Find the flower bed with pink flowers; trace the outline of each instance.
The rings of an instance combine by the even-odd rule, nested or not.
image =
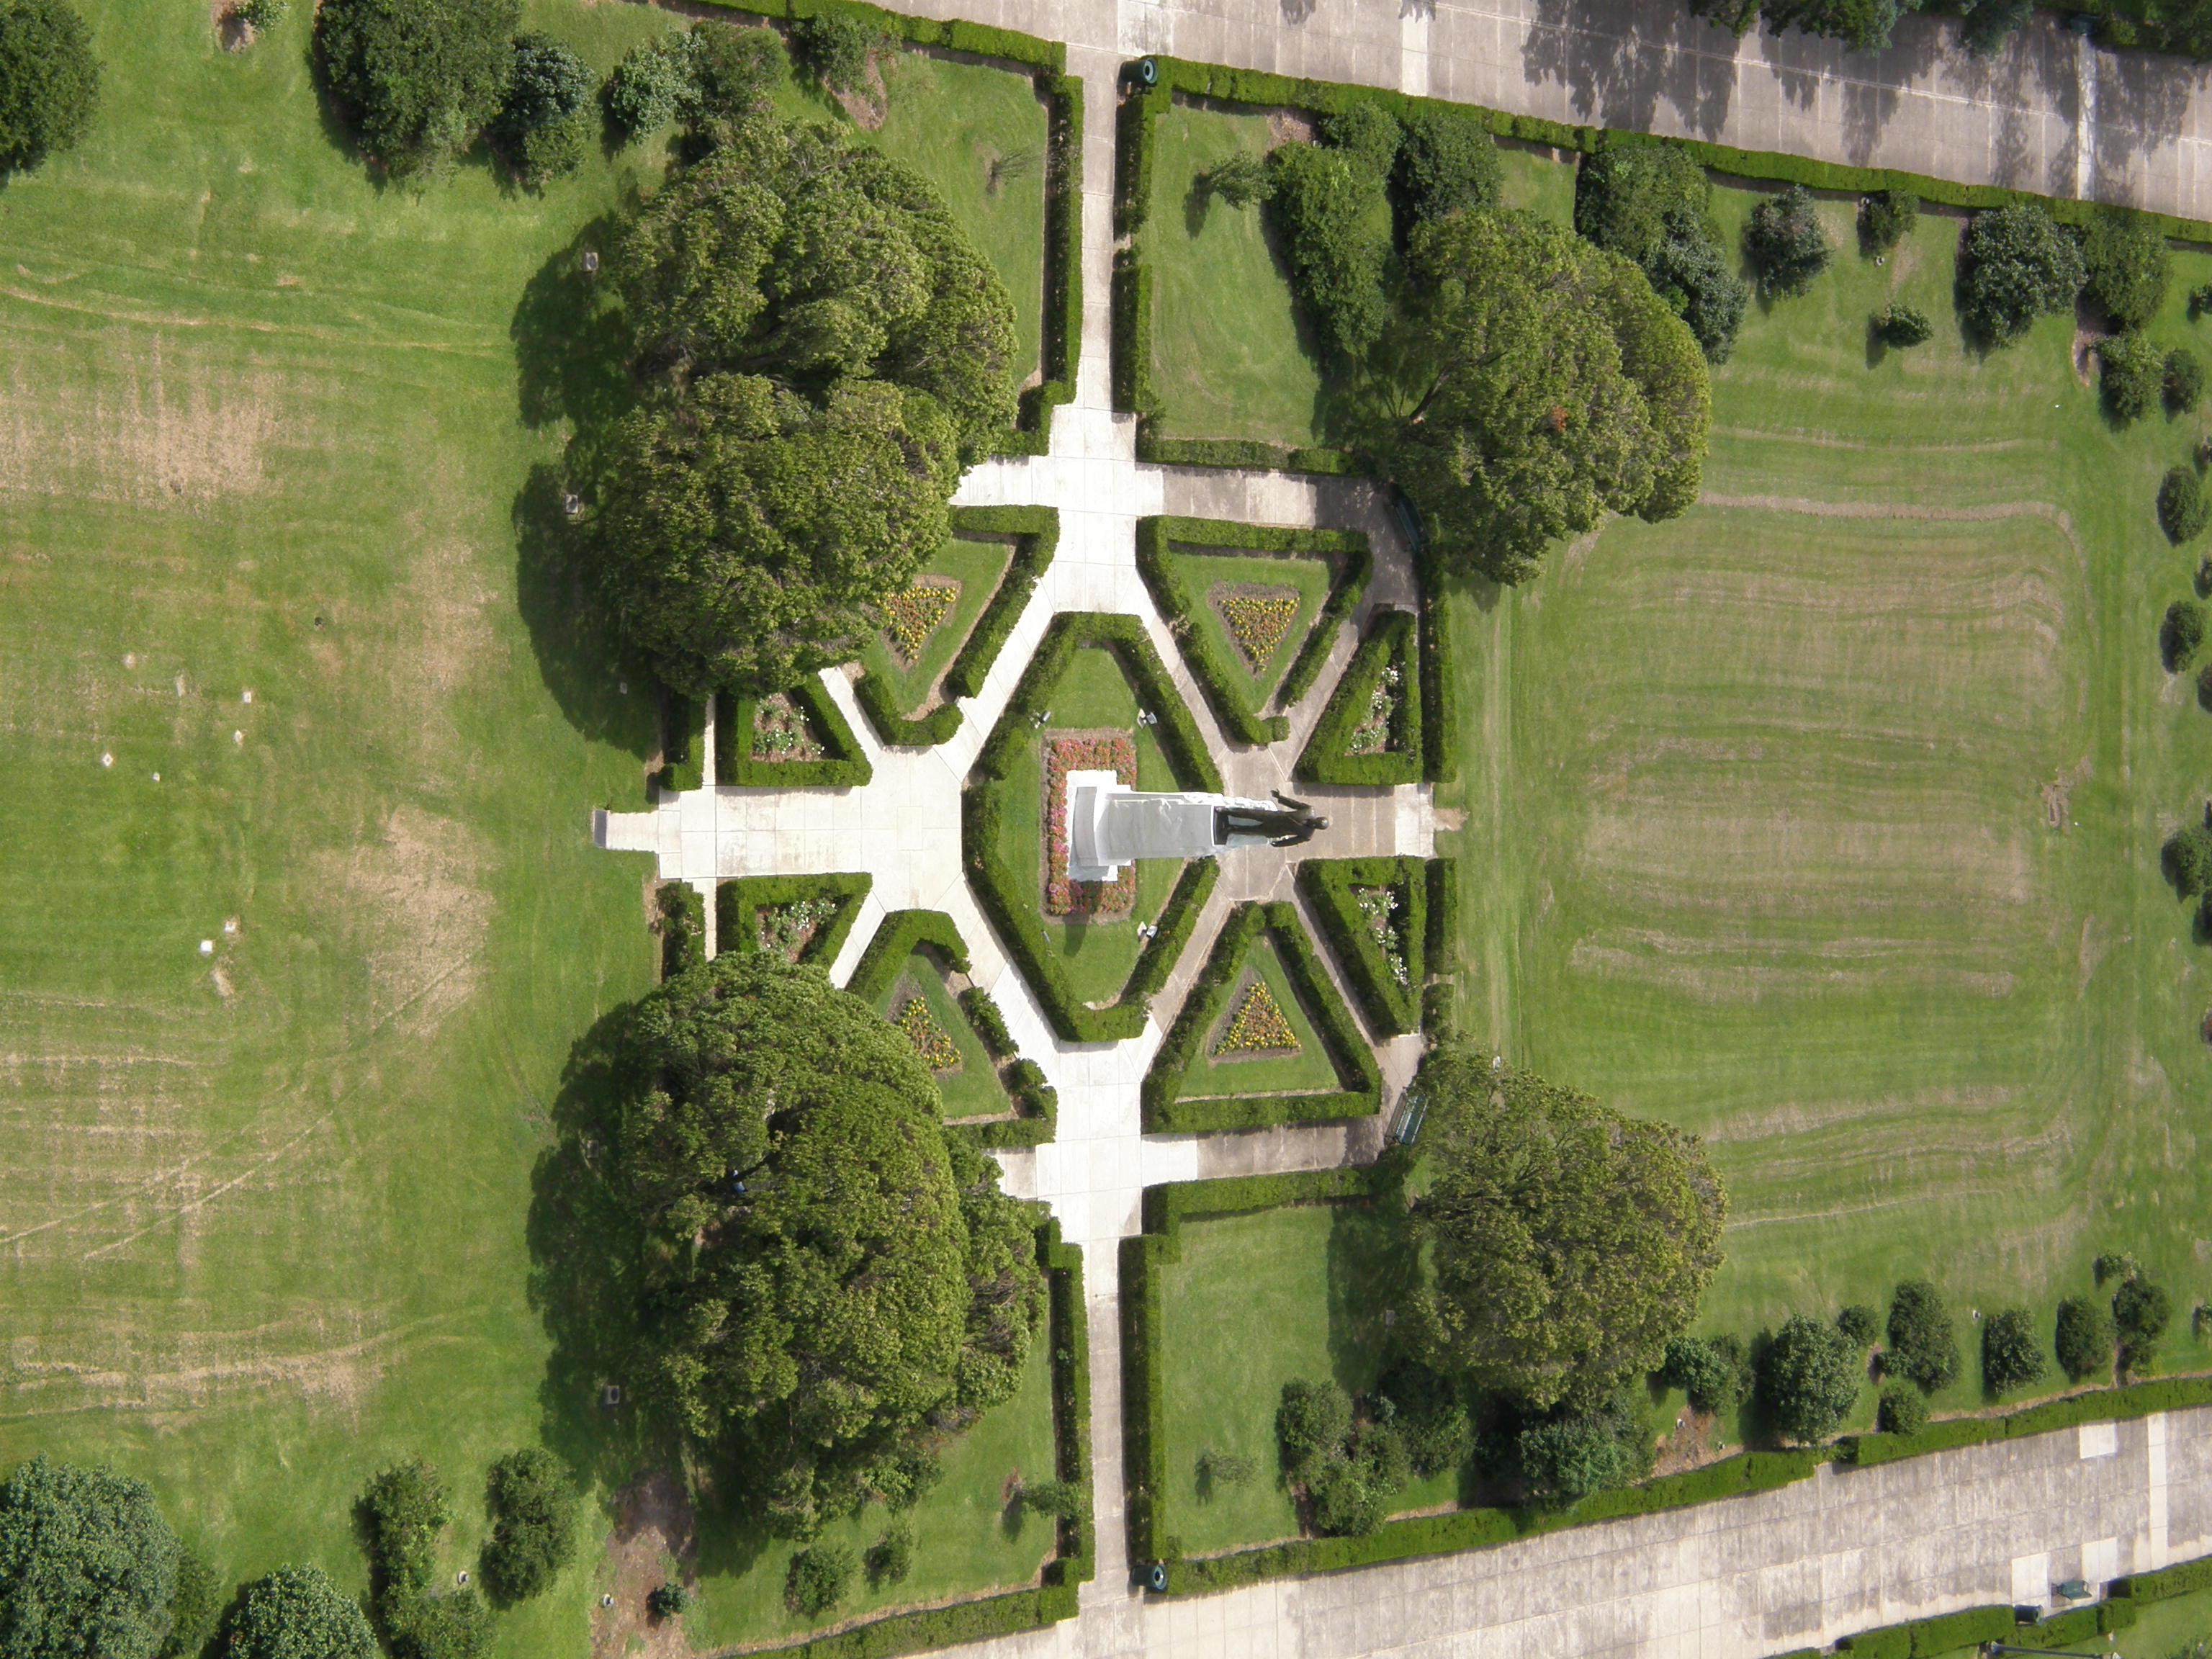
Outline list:
[[[1066,774],[1079,770],[1112,771],[1121,784],[1134,788],[1136,782],[1136,760],[1133,739],[1125,732],[1102,733],[1047,738],[1043,746],[1046,800],[1043,823],[1045,865],[1044,909],[1049,915],[1114,918],[1128,915],[1135,905],[1134,865],[1126,865],[1113,882],[1076,882],[1068,877]]]

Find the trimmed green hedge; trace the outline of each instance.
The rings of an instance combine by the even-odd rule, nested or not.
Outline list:
[[[1237,552],[1328,557],[1335,568],[1329,592],[1273,700],[1281,709],[1293,707],[1305,694],[1324,665],[1339,625],[1355,611],[1372,574],[1372,556],[1367,536],[1357,531],[1296,529],[1176,517],[1148,517],[1138,520],[1136,547],[1139,569],[1180,644],[1182,658],[1206,696],[1226,737],[1257,747],[1288,737],[1287,717],[1259,715],[1245,708],[1217,653],[1208,647],[1198,619],[1204,596],[1190,594],[1169,556],[1176,544]]]
[[[923,715],[910,718],[899,712],[884,677],[871,672],[857,684],[856,697],[872,726],[885,744],[927,748],[946,742],[959,730],[963,716],[955,697],[980,696],[982,684],[1056,549],[1059,514],[1052,507],[954,507],[950,517],[954,535],[1014,537],[1016,544],[999,586],[941,678],[940,704]]]
[[[1846,1437],[1840,1441],[1838,1462],[1864,1468],[1929,1452],[2042,1433],[2091,1422],[2132,1419],[2155,1413],[2212,1404],[2212,1376],[2165,1379],[2075,1395],[2000,1416],[1954,1419],[1936,1421],[1911,1437],[1874,1432]]]
[[[1380,1109],[1381,1078],[1373,1056],[1317,958],[1292,904],[1246,902],[1233,910],[1224,923],[1206,965],[1197,976],[1143,1084],[1143,1123],[1146,1133],[1189,1133],[1373,1115]],[[1248,947],[1262,931],[1270,935],[1299,1002],[1323,1042],[1340,1085],[1338,1092],[1187,1100],[1176,1097],[1237,975]]]
[[[1419,673],[1423,708],[1423,762],[1425,778],[1433,782],[1449,783],[1457,781],[1459,766],[1456,686],[1453,668],[1446,577],[1437,557],[1429,553],[1418,559],[1419,638]]]
[[[720,953],[757,954],[757,913],[760,908],[826,896],[841,900],[840,908],[826,927],[818,928],[799,953],[800,963],[817,963],[827,969],[835,961],[858,917],[863,899],[872,886],[872,875],[864,872],[784,877],[759,877],[724,879],[716,883],[717,948]]]
[[[1381,610],[1370,620],[1366,635],[1346,671],[1294,768],[1294,776],[1303,781],[1328,784],[1389,786],[1419,781],[1423,773],[1423,716],[1416,621],[1412,612]],[[1354,731],[1364,718],[1371,695],[1387,666],[1400,664],[1398,748],[1378,754],[1354,757],[1346,752]]]
[[[672,978],[706,961],[704,947],[705,910],[703,896],[687,882],[668,881],[660,884],[656,896],[661,949],[662,978]]]
[[[871,1003],[890,988],[908,957],[923,945],[937,950],[952,972],[967,973],[970,964],[965,943],[951,917],[941,911],[911,909],[887,913],[844,988]]]
[[[704,783],[705,733],[708,704],[672,691],[664,694],[663,711],[665,731],[662,764],[659,776],[663,793],[689,793],[702,788]]]
[[[970,985],[957,999],[964,1015],[988,1052],[995,1060],[1012,1059],[1019,1050],[1005,1023],[1002,1012],[988,992],[979,986]]]
[[[1876,1630],[1840,1638],[1837,1649],[1868,1659],[1928,1659],[1991,1641],[2009,1641],[2015,1629],[2012,1607],[2008,1606],[1984,1607]]]
[[[1217,872],[1211,859],[1186,868],[1119,1000],[1106,1009],[1093,1009],[1075,996],[1044,930],[1031,884],[1018,877],[996,854],[1005,778],[1076,648],[1094,645],[1111,651],[1158,723],[1150,729],[1185,787],[1218,793],[1223,787],[1218,771],[1140,622],[1134,616],[1064,612],[1054,617],[989,738],[980,751],[969,786],[963,793],[963,854],[978,902],[1034,992],[1055,1033],[1067,1042],[1121,1042],[1141,1034],[1147,1016],[1144,999],[1161,988]]]
[[[2212,1589],[2212,1556],[2178,1564],[2155,1572],[2135,1574],[2112,1581],[2109,1592],[2114,1598],[2124,1598],[2134,1603],[2154,1601]]]
[[[754,698],[726,695],[722,704],[730,722],[730,736],[725,741],[718,730],[717,784],[744,787],[791,788],[815,787],[857,787],[870,782],[873,770],[851,728],[817,677],[808,677],[784,693],[804,711],[823,742],[827,757],[814,762],[775,762],[754,759],[750,749],[757,705]]]
[[[1431,977],[1448,976],[1456,972],[1458,962],[1460,871],[1457,860],[1440,857],[1427,862],[1426,933],[1427,969]]]
[[[1433,930],[1428,916],[1429,872],[1419,859],[1397,857],[1305,860],[1296,867],[1296,879],[1373,1030],[1388,1037],[1418,1030],[1421,1021],[1420,997],[1430,972],[1426,957]],[[1397,921],[1404,943],[1407,983],[1401,987],[1358,908],[1353,888],[1380,886],[1403,890],[1405,908]]]

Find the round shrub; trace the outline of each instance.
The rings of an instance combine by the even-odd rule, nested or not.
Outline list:
[[[838,1606],[847,1596],[858,1567],[853,1548],[840,1540],[827,1540],[812,1545],[794,1555],[789,1566],[786,1590],[787,1604],[794,1611],[808,1618],[817,1618]]]
[[[647,1597],[647,1609],[655,1618],[668,1619],[679,1616],[690,1606],[690,1595],[679,1582],[665,1581],[650,1592]]]
[[[830,9],[798,21],[793,27],[793,38],[800,62],[833,92],[848,92],[860,84],[866,76],[870,54],[887,43],[887,37],[852,14]]]
[[[1926,1425],[1929,1413],[1926,1399],[1914,1387],[1893,1387],[1884,1389],[1880,1396],[1877,1409],[1877,1427],[1884,1432],[1902,1435],[1915,1434]]]
[[[2161,866],[2166,876],[2183,898],[2194,897],[2212,887],[2212,829],[2201,823],[2185,827],[2166,840],[2161,849]]]
[[[1422,223],[1463,210],[1498,205],[1502,186],[1500,165],[1493,139],[1478,116],[1457,105],[1418,108],[1402,119],[1394,178],[1395,198],[1409,223]]]
[[[911,1571],[915,1544],[915,1530],[909,1522],[902,1521],[893,1523],[867,1553],[866,1565],[869,1583],[874,1587],[902,1582]]]
[[[97,106],[100,66],[92,52],[88,30],[66,0],[0,0],[0,173],[34,168],[46,155],[71,148],[85,131]]]
[[[1837,1328],[1861,1351],[1869,1350],[1880,1338],[1881,1328],[1880,1316],[1876,1310],[1866,1304],[1851,1304],[1841,1309],[1836,1321]]]
[[[2100,1376],[2109,1381],[2113,1362],[2116,1333],[2110,1314],[2099,1300],[2087,1297],[2071,1297],[2061,1302],[2057,1311],[2054,1344],[2059,1364],[2070,1380],[2077,1382]]]
[[[524,1448],[493,1465],[487,1486],[495,1527],[483,1552],[482,1565],[488,1588],[505,1600],[523,1600],[543,1592],[573,1557],[576,1491],[563,1464],[544,1448]]]
[[[1745,234],[1745,252],[1764,289],[1769,295],[1787,295],[1802,293],[1828,265],[1833,251],[1820,222],[1814,198],[1802,185],[1793,184],[1753,207]]]
[[[2038,206],[2018,204],[1978,213],[1968,226],[1960,260],[1959,295],[1962,317],[1972,332],[1991,345],[2006,345],[2025,334],[2039,316],[2063,312],[2071,306],[2085,279],[2082,255],[2076,243]]]
[[[1982,1366],[1984,1386],[1993,1396],[2039,1382],[2046,1373],[2048,1362],[2031,1316],[2025,1309],[2014,1307],[1992,1314],[1984,1322],[1982,1339]]]
[[[1601,1419],[1583,1418],[1540,1425],[1523,1431],[1517,1440],[1522,1472],[1533,1496],[1569,1504],[1587,1495],[1621,1485],[1626,1477],[1622,1445],[1612,1425]]]
[[[181,1547],[144,1483],[112,1472],[55,1462],[42,1455],[16,1468],[0,1490],[0,1653],[32,1659],[82,1654],[106,1659],[152,1659],[167,1633],[180,1566]]]
[[[1364,1536],[1378,1529],[1385,1517],[1384,1493],[1377,1491],[1367,1470],[1356,1460],[1339,1459],[1325,1465],[1308,1485],[1316,1528],[1327,1536]]]
[[[1886,254],[1913,230],[1919,210],[1919,198],[1908,189],[1877,191],[1862,199],[1859,210],[1858,228],[1863,246],[1869,253]]]
[[[2208,661],[2199,672],[2197,678],[2197,686],[2200,705],[2212,710],[2212,661]]]
[[[2108,207],[2097,213],[2081,235],[2086,292],[2115,323],[2126,329],[2138,328],[2156,314],[2163,301],[2169,279],[2170,258],[2164,234],[2146,215]]]
[[[2100,341],[2096,348],[2100,367],[2100,392],[2106,410],[2116,419],[2126,423],[2143,417],[2158,406],[2163,394],[2165,362],[2150,339],[2138,332],[2132,331]]]
[[[338,1590],[319,1565],[283,1566],[248,1588],[242,1607],[232,1621],[226,1659],[378,1659],[378,1644],[359,1606]]]
[[[2193,412],[2203,400],[2207,383],[2207,370],[2197,355],[2185,347],[2176,347],[2166,355],[2164,366],[2164,403],[2169,416]]]
[[[1777,1428],[1789,1438],[1805,1443],[1817,1443],[1830,1436],[1856,1402],[1863,1372],[1863,1355],[1835,1325],[1800,1314],[1785,1322],[1762,1360],[1759,1379],[1761,1393]]]
[[[2112,1300],[2113,1322],[2123,1346],[2123,1363],[2133,1370],[2154,1352],[2171,1322],[2172,1301],[2164,1288],[2142,1276],[2124,1279]]]
[[[1712,1339],[1683,1336],[1668,1340],[1660,1374],[1668,1385],[1682,1389],[1694,1408],[1714,1413],[1730,1409],[1741,1401],[1748,1381],[1748,1367],[1742,1343],[1731,1334]]]
[[[1881,338],[1891,347],[1907,348],[1926,342],[1933,334],[1932,324],[1924,313],[1915,307],[1894,301],[1875,317],[1875,329]]]
[[[363,152],[399,174],[434,168],[464,149],[502,110],[514,62],[513,40],[520,17],[520,0],[322,0],[315,20],[316,57],[330,92],[349,113]]]
[[[1351,1401],[1344,1389],[1330,1380],[1313,1383],[1297,1378],[1284,1384],[1277,1422],[1285,1468],[1294,1482],[1309,1482],[1331,1456],[1339,1452],[1351,1429]]]
[[[603,94],[607,115],[627,137],[635,140],[648,135],[696,106],[697,88],[690,35],[674,33],[633,46],[611,73]]]
[[[1938,1291],[1927,1280],[1900,1284],[1894,1293],[1887,1322],[1884,1371],[1906,1378],[1929,1395],[1949,1384],[1956,1377],[1959,1362],[1954,1322]]]
[[[2169,605],[2160,623],[2160,640],[2161,656],[2169,672],[2178,672],[2188,665],[2203,641],[2206,629],[2206,615],[2203,606],[2193,599],[2177,600]]]
[[[2160,484],[2156,501],[2156,512],[2161,527],[2172,543],[2179,545],[2196,538],[2204,529],[2209,511],[2201,482],[2194,470],[2185,465],[2170,468]]]
[[[595,84],[592,72],[569,47],[544,33],[530,33],[514,40],[509,88],[500,113],[491,128],[492,136],[522,178],[537,181],[572,173],[583,161],[590,138],[584,116]]]
[[[281,22],[289,13],[289,0],[240,0],[232,11],[232,16],[258,32],[265,31]]]

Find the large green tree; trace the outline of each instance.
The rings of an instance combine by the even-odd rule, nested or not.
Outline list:
[[[614,263],[648,396],[600,448],[596,471],[600,570],[626,631],[658,658],[665,678],[686,690],[775,688],[852,655],[876,621],[870,608],[907,586],[919,561],[941,544],[960,465],[1010,424],[1015,410],[1012,310],[1003,285],[926,180],[900,163],[831,134],[710,98],[718,143],[708,155],[645,204],[626,231]]]
[[[323,0],[316,13],[316,54],[329,89],[350,115],[362,150],[398,174],[436,167],[467,147],[501,112],[513,69],[514,33],[520,17],[520,0]]]
[[[338,1590],[319,1565],[283,1566],[248,1587],[243,1604],[231,1621],[227,1659],[379,1659],[377,1642],[359,1606]]]
[[[152,1659],[167,1635],[182,1552],[145,1484],[106,1469],[91,1470],[52,1462],[43,1455],[17,1468],[0,1491],[0,1653],[10,1659]]]
[[[1473,210],[1418,228],[1408,248],[1417,289],[1427,295],[1423,324],[1432,367],[1428,388],[1398,436],[1393,470],[1447,559],[1506,582],[1532,575],[1547,544],[1593,528],[1607,512],[1632,513],[1652,521],[1679,514],[1695,501],[1710,423],[1710,380],[1696,340],[1632,262],[1526,213]]]
[[[33,167],[49,154],[70,148],[82,136],[97,106],[100,70],[84,22],[64,0],[0,0],[0,173]]]
[[[996,1165],[943,1128],[935,1084],[904,1036],[815,967],[731,953],[666,983],[637,1006],[631,1030],[640,1085],[623,1106],[614,1139],[618,1177],[642,1221],[672,1249],[653,1302],[662,1313],[648,1340],[649,1386],[696,1438],[735,1443],[772,1513],[797,1528],[884,1486],[930,1425],[960,1424],[1014,1393],[1045,1306],[1030,1209],[999,1192]]]
[[[1587,1097],[1518,1069],[1493,1069],[1486,1055],[1459,1041],[1431,1050],[1415,1084],[1429,1104],[1424,1147],[1433,1178],[1412,1207],[1423,1273],[1414,1320],[1429,1364],[1510,1393],[1540,1410],[1561,1401],[1593,1409],[1620,1376],[1657,1368],[1670,1339],[1691,1323],[1699,1294],[1718,1265],[1726,1194],[1696,1139],[1663,1123],[1629,1119]]]

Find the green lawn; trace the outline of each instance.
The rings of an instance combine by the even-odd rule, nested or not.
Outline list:
[[[936,1078],[948,1121],[1008,1115],[1012,1109],[988,1053],[947,988],[941,968],[923,951],[910,955],[905,969],[877,1002],[878,1012],[890,1018],[916,995],[923,999],[940,1030],[960,1053],[959,1068],[939,1073]]]
[[[596,1378],[551,1371],[525,1228],[572,1044],[655,976],[640,895],[647,864],[591,848],[591,805],[641,806],[653,726],[649,682],[594,635],[576,573],[550,568],[544,549],[568,411],[620,398],[620,383],[578,333],[596,300],[576,270],[601,214],[659,173],[659,148],[630,149],[538,194],[510,189],[477,157],[421,191],[380,186],[332,137],[307,70],[308,8],[238,55],[219,50],[206,11],[82,0],[105,69],[101,114],[82,146],[0,192],[0,345],[12,390],[0,480],[0,712],[14,810],[0,820],[0,1469],[39,1450],[143,1474],[184,1535],[234,1582],[286,1561],[319,1560],[351,1591],[367,1585],[350,1510],[375,1469],[420,1452],[443,1468],[458,1517],[441,1570],[474,1565],[488,1462],[544,1436],[607,1495],[635,1467],[618,1419],[599,1413]],[[945,1595],[1027,1577],[1049,1539],[976,1542],[948,1517],[989,1510],[1006,1468],[1050,1462],[1042,1364],[1022,1404],[981,1428],[906,1594]],[[548,1595],[500,1618],[497,1651],[523,1656],[584,1650],[605,1510],[593,1504],[577,1562]],[[532,0],[525,13],[603,68],[671,19],[653,9]],[[708,1621],[782,1616],[713,1573]]]
[[[684,1616],[684,1633],[697,1649],[776,1641],[874,1611],[1032,1583],[1056,1546],[1053,1521],[1006,1504],[1006,1496],[1017,1479],[1035,1481],[1054,1479],[1055,1468],[1051,1400],[1050,1333],[1041,1328],[1016,1397],[984,1417],[943,1449],[943,1480],[908,1515],[916,1539],[913,1570],[905,1583],[872,1589],[858,1577],[851,1597],[821,1620],[811,1622],[787,1610],[782,1597],[794,1543],[773,1539],[739,1522],[702,1538],[700,1598]],[[823,1541],[843,1541],[861,1556],[894,1518],[880,1503],[870,1503],[856,1516],[833,1522],[822,1532]]]
[[[1331,1377],[1354,1394],[1373,1387],[1388,1362],[1386,1319],[1411,1293],[1401,1253],[1383,1233],[1373,1210],[1364,1204],[1316,1204],[1182,1222],[1179,1260],[1163,1267],[1163,1404],[1168,1486],[1161,1497],[1163,1525],[1193,1555],[1230,1551],[1297,1534],[1297,1514],[1280,1474],[1274,1419],[1285,1382]],[[1196,1460],[1207,1449],[1249,1455],[1261,1472],[1247,1485],[1200,1489]],[[1451,1504],[1459,1494],[1459,1475],[1449,1472],[1410,1486],[1395,1501],[1400,1512]]]
[[[2151,512],[2159,476],[2189,453],[2197,419],[2111,429],[2068,363],[2070,319],[2047,319],[2019,346],[1984,357],[1961,345],[1948,304],[1959,219],[1931,215],[1885,268],[1858,258],[1841,200],[1823,208],[1840,255],[1808,296],[1752,308],[1731,362],[1714,374],[1714,438],[1701,506],[1665,526],[1617,520],[1518,592],[1466,591],[1453,607],[1462,704],[1466,1021],[1544,1073],[1703,1134],[1732,1192],[1727,1255],[1699,1323],[1746,1333],[1790,1313],[1885,1299],[1898,1279],[1932,1273],[1956,1306],[1970,1353],[1939,1411],[1981,1404],[1967,1312],[2023,1303],[2045,1319],[2104,1249],[2131,1249],[2169,1285],[2180,1310],[2166,1363],[2193,1369],[2212,1357],[2188,1332],[2212,1210],[2193,1170],[2209,1059],[2197,1030],[2212,1000],[2204,948],[2157,867],[2159,842],[2212,792],[2212,718],[2157,659],[2157,617],[2189,588],[2199,550],[2168,548]],[[1869,350],[1864,319],[1894,294],[1942,319],[1936,341],[1905,353]],[[2212,258],[2179,253],[2158,338],[2212,346],[2185,308]],[[1731,237],[1755,195],[1723,190],[1717,206]],[[2053,829],[2051,783],[2068,792]]]
[[[1179,1098],[1212,1098],[1306,1092],[1333,1092],[1343,1086],[1327,1048],[1292,988],[1272,939],[1262,933],[1250,944],[1215,1021],[1184,1077]],[[1297,1042],[1297,1052],[1291,1054],[1259,1054],[1244,1056],[1218,1056],[1218,1051],[1245,999],[1244,982],[1249,975],[1265,983]]]
[[[902,714],[914,715],[929,702],[939,679],[957,653],[1010,563],[1014,549],[1012,541],[972,541],[955,538],[917,571],[917,577],[950,578],[959,583],[958,598],[928,638],[912,665],[904,665],[879,634],[870,637],[860,659],[863,666],[887,680],[895,704]]]
[[[1043,890],[1042,810],[1043,796],[1042,743],[1052,732],[1119,728],[1134,733],[1139,789],[1161,791],[1192,786],[1178,781],[1149,727],[1139,726],[1137,696],[1111,650],[1085,646],[1073,652],[1069,665],[1045,697],[1051,719],[1024,749],[1007,774],[999,849],[1009,869],[1033,880],[1041,907]],[[1156,921],[1181,872],[1180,862],[1150,859],[1136,863],[1137,901],[1127,916],[1107,920],[1042,915],[1047,942],[1060,953],[1077,998],[1097,1006],[1114,1003],[1136,965],[1144,941],[1136,934],[1137,923]]]
[[[1237,691],[1244,707],[1255,713],[1266,708],[1304,644],[1335,576],[1333,561],[1321,557],[1225,551],[1200,551],[1178,546],[1169,553],[1197,602],[1194,647],[1209,653],[1229,671],[1224,678]],[[1218,608],[1218,599],[1237,588],[1289,589],[1296,596],[1298,608],[1273,652],[1256,667],[1234,639]]]

